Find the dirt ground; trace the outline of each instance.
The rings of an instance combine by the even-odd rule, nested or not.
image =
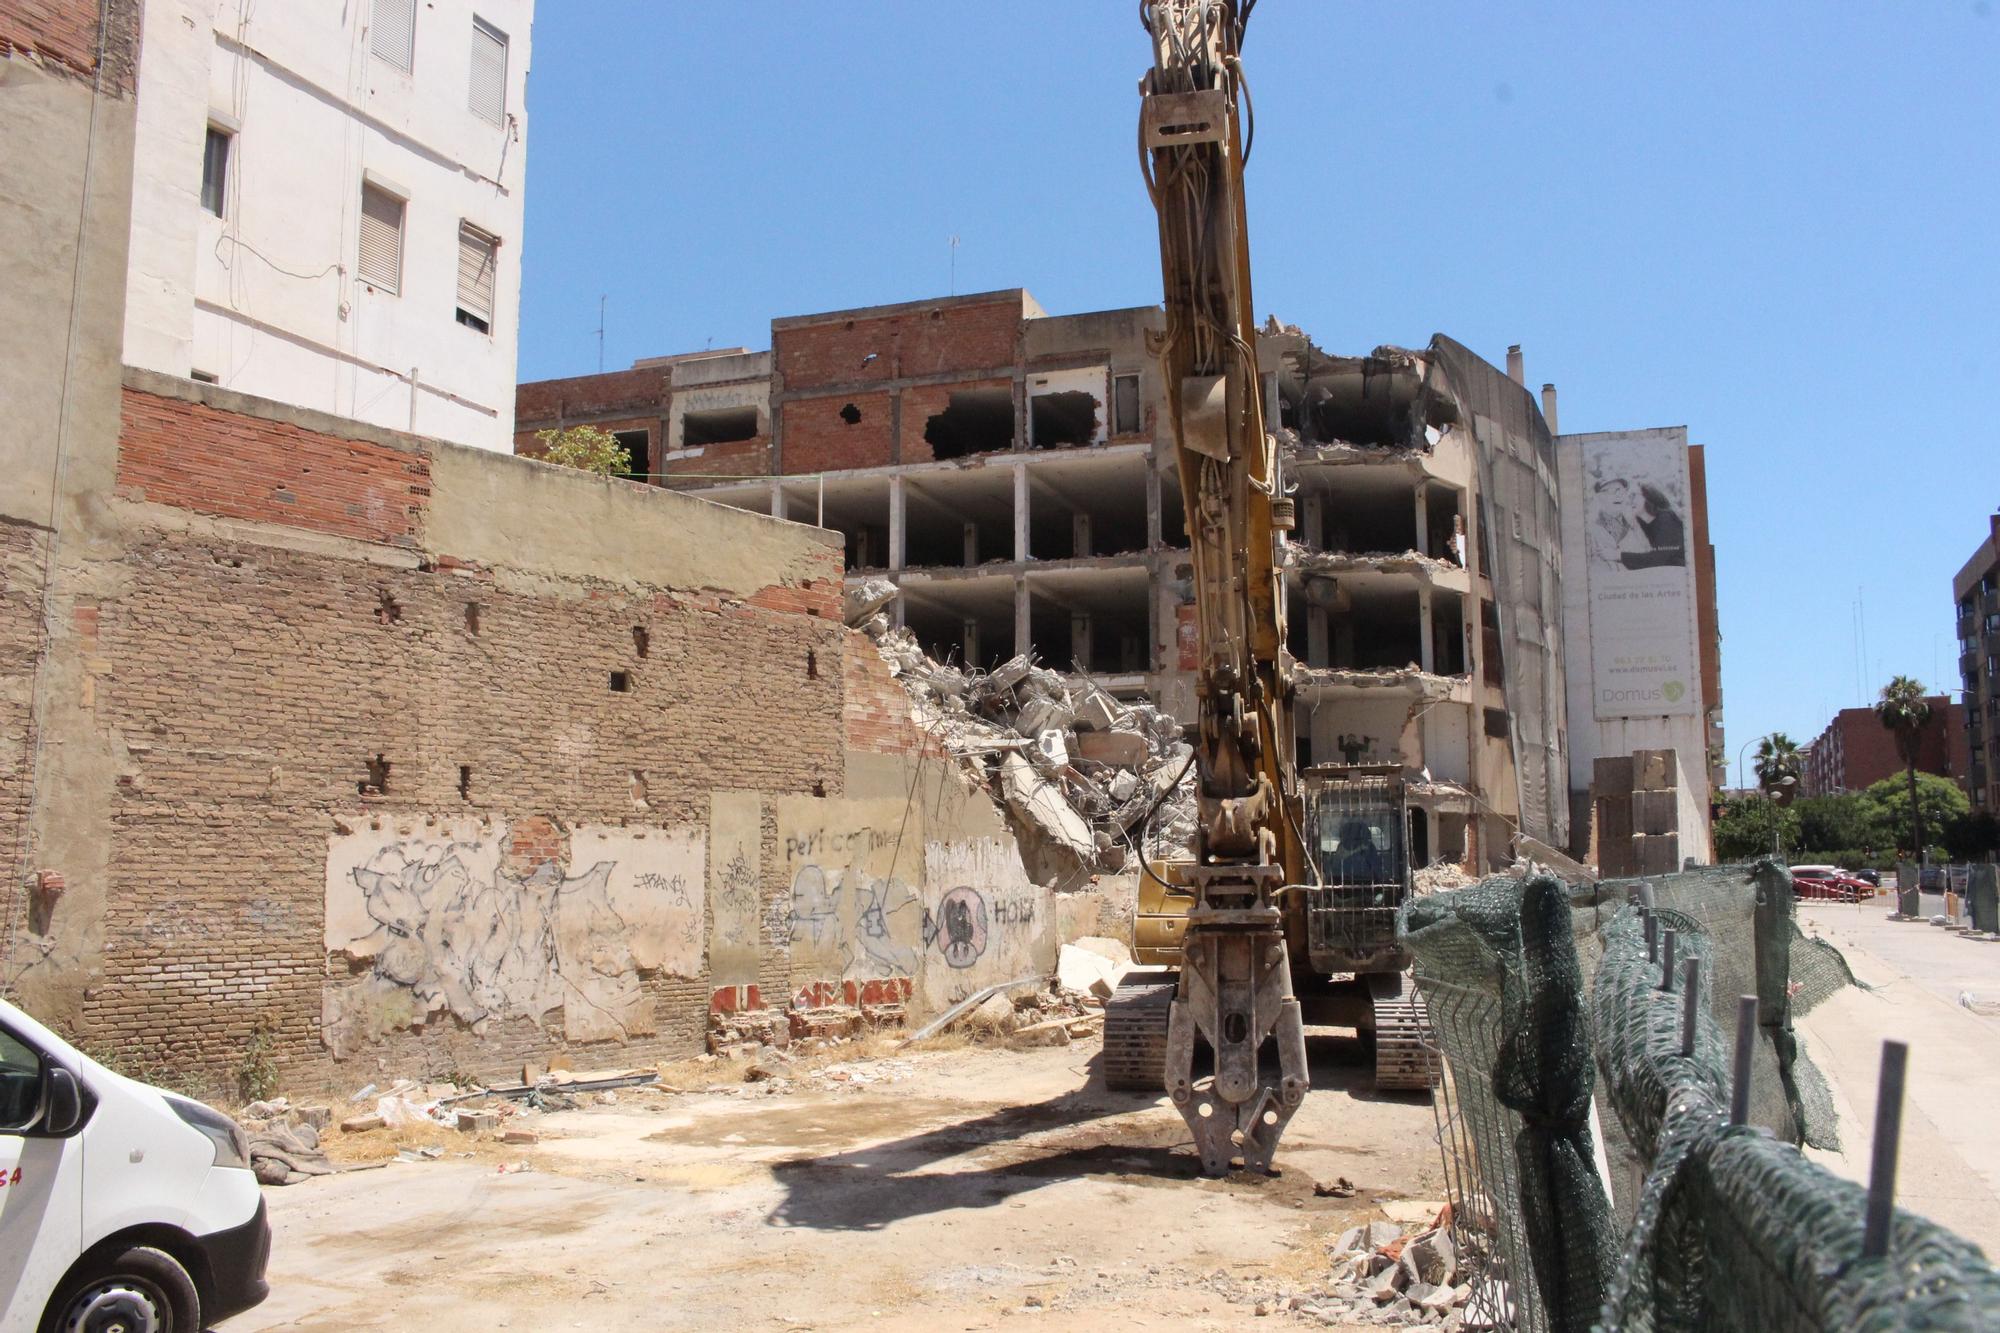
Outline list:
[[[1263,1301],[1325,1273],[1325,1243],[1345,1227],[1440,1197],[1441,1166],[1427,1097],[1373,1093],[1357,1042],[1318,1035],[1310,1041],[1315,1091],[1287,1130],[1277,1176],[1203,1179],[1180,1119],[1164,1099],[1103,1090],[1096,1041],[1020,1052],[989,1046],[887,1055],[797,1072],[782,1085],[737,1083],[699,1092],[619,1091],[614,1103],[521,1118],[541,1135],[529,1148],[436,1137],[443,1157],[330,1176],[267,1192],[275,1234],[270,1300],[222,1330],[459,1330],[613,1327],[987,1329],[1026,1319],[1043,1328],[1235,1328]],[[1317,1197],[1314,1185],[1344,1177],[1357,1188],[1351,1198]],[[347,1145],[348,1160],[389,1152],[380,1142]]]

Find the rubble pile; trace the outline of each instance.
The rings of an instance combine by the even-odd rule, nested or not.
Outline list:
[[[869,580],[847,591],[847,623],[868,633],[910,696],[914,719],[1007,809],[1031,877],[1044,884],[1071,885],[1089,872],[1126,869],[1145,839],[1148,856],[1178,855],[1191,843],[1195,827],[1192,752],[1177,721],[1150,704],[1119,702],[1084,676],[1049,671],[1024,653],[988,671],[937,662],[926,655],[908,630],[891,628],[879,609],[896,593],[888,580]]]
[[[1447,1207],[1433,1221],[1407,1232],[1394,1221],[1378,1220],[1349,1228],[1328,1246],[1332,1264],[1330,1279],[1305,1290],[1271,1290],[1237,1280],[1235,1289],[1223,1293],[1232,1300],[1254,1304],[1256,1316],[1291,1314],[1332,1326],[1437,1327],[1449,1333],[1511,1327],[1513,1316],[1504,1284],[1477,1280],[1476,1268],[1456,1248]]]
[[[260,1183],[267,1185],[293,1185],[314,1176],[334,1173],[335,1169],[320,1147],[320,1132],[330,1124],[333,1112],[326,1106],[293,1106],[285,1097],[250,1102],[235,1119],[246,1137],[250,1164]]]

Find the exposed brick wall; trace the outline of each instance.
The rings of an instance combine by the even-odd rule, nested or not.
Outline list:
[[[654,470],[669,475],[696,474],[688,485],[701,486],[716,484],[717,473],[728,477],[765,476],[771,472],[771,438],[760,434],[752,439],[707,445],[700,453],[662,462]]]
[[[1903,775],[1904,769],[1894,734],[1882,726],[1872,709],[1843,709],[1812,744],[1802,785],[1810,796],[1837,790],[1859,791],[1883,779]],[[1918,771],[1948,776],[1964,786],[1969,763],[1962,706],[1941,695],[1930,697],[1931,719],[1919,734]]]
[[[211,515],[268,522],[371,542],[407,546],[415,544],[429,492],[429,464],[415,446],[403,448],[321,433],[284,422],[226,412],[204,405],[128,389],[124,391],[123,425],[117,472],[118,493],[128,498],[171,505]]]
[[[41,530],[18,524],[0,524],[0,601],[0,878],[0,956],[3,962],[13,925],[24,913],[26,887],[16,873],[34,871],[21,860],[27,825],[33,742],[31,715],[34,672],[40,640],[42,605],[40,594],[46,537]]]
[[[857,630],[846,631],[844,658],[845,684],[845,741],[850,750],[908,756],[938,756],[944,753],[941,745],[921,729],[912,718],[908,693],[891,673],[885,660],[867,635]]]
[[[94,75],[98,64],[100,0],[0,0],[0,54],[28,53],[43,62],[79,75]],[[113,91],[130,92],[137,24],[134,0],[115,0],[110,9],[111,32],[106,43],[107,84]]]
[[[521,431],[582,422],[595,423],[602,415],[665,418],[671,399],[667,370],[656,367],[525,383],[517,386],[516,419]]]
[[[776,368],[787,393],[831,385],[851,385],[1014,365],[1020,358],[1022,308],[1018,297],[1010,296],[988,304],[937,307],[898,314],[775,328],[772,339]]]
[[[487,815],[510,824],[509,857],[518,872],[566,854],[562,827],[583,823],[706,824],[711,789],[840,795],[845,738],[837,552],[828,551],[826,576],[738,601],[580,584],[546,597],[504,590],[483,579],[164,534],[135,539],[125,557],[126,590],[100,610],[99,714],[131,751],[115,797],[104,978],[86,1018],[85,1039],[141,1065],[158,1061],[227,1073],[258,1023],[274,1024],[280,1068],[295,1086],[344,1081],[320,1043],[325,868],[329,832],[373,818]],[[451,1020],[384,1041],[370,1054],[401,1071],[495,1070],[564,1049],[559,1031],[520,1020],[493,1023],[478,1037]],[[648,979],[661,1026],[658,1035],[588,1058],[621,1062],[698,1050],[711,997],[706,977]],[[390,761],[387,795],[358,794],[376,753]],[[629,693],[607,687],[612,670],[632,673]],[[644,773],[646,809],[635,809],[633,773]],[[648,628],[646,657],[636,657],[633,626]],[[470,767],[469,797],[459,796],[460,765]],[[476,634],[464,611],[479,604]]]
[[[952,394],[978,389],[1012,390],[1012,381],[1005,379],[975,379],[953,384],[913,386],[902,391],[900,454],[903,462],[934,461],[934,450],[924,435],[930,418],[946,411]]]
[[[836,395],[789,401],[782,404],[783,470],[787,475],[887,465],[893,461],[892,394],[879,392],[851,395]],[[860,412],[860,419],[852,424],[842,417],[842,410],[850,404]]]

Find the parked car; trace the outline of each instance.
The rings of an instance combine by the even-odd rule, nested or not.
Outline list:
[[[1879,889],[1881,882],[1881,872],[1873,869],[1863,869],[1854,872],[1855,877],[1874,887]]]
[[[242,1131],[229,1117],[190,1099],[126,1078],[91,1060],[7,1002],[0,1000],[0,1333],[33,1333],[37,1330],[147,1330],[151,1333],[193,1333],[263,1301],[271,1232]]]
[[[1872,896],[1876,886],[1835,865],[1814,864],[1792,866],[1795,894],[1798,898],[1856,902]]]

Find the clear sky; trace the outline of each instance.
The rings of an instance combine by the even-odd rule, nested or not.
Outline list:
[[[1804,741],[1896,672],[1957,688],[1950,582],[2000,502],[2000,450],[1992,432],[2000,359],[2000,26],[1994,0],[1677,0],[1671,4],[1353,4],[1340,0],[1260,0],[1244,52],[1258,119],[1249,198],[1257,311],[1303,326],[1327,350],[1349,354],[1447,332],[1500,364],[1508,343],[1524,345],[1529,384],[1558,383],[1565,432],[1683,424],[1708,450],[1732,776],[1738,744],[1776,728]],[[1025,286],[1053,314],[1156,302],[1161,291],[1153,219],[1136,171],[1136,82],[1150,56],[1134,0],[889,0],[823,5],[786,0],[542,0],[533,36],[521,378],[595,371],[600,296],[608,296],[603,364],[712,346],[768,347],[771,317],[929,297],[956,291]]]

